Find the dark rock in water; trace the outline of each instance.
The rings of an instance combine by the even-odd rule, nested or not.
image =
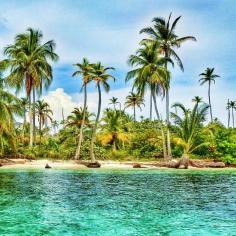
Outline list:
[[[142,164],[136,163],[134,165],[133,163],[133,168],[142,168],[141,165]]]
[[[53,168],[47,164],[46,163],[45,168],[48,169]]]
[[[90,162],[92,163],[88,163],[86,166],[89,168],[100,168],[101,166],[102,165],[98,162]]]
[[[0,167],[3,166],[0,162]]]

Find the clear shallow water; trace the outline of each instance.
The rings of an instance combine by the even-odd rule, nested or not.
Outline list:
[[[38,171],[0,170],[0,235],[32,235],[50,235],[61,236],[80,235],[87,236],[96,235],[101,236],[132,235],[175,235],[179,236],[186,235],[236,235],[236,171],[226,170],[193,171],[185,170],[148,170],[111,171],[105,170],[72,171],[52,170]]]

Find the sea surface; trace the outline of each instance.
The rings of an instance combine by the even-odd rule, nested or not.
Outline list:
[[[115,236],[138,235],[142,236],[163,235],[189,236],[194,235],[236,235],[236,170],[149,170],[145,169],[139,170],[75,170],[11,170],[1,169],[0,174],[0,235],[23,236],[51,235],[58,236],[63,235],[68,236],[72,235],[93,236]]]

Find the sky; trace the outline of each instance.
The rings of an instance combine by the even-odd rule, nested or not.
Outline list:
[[[72,78],[72,74],[76,68],[72,65],[86,57],[92,62],[100,61],[106,66],[116,67],[114,74],[116,78],[116,83],[111,82],[111,91],[107,94],[103,91],[102,98],[102,108],[107,107],[112,96],[117,97],[122,104],[131,89],[131,83],[125,83],[126,73],[131,69],[127,64],[127,58],[137,50],[139,41],[146,36],[138,33],[144,27],[151,26],[153,17],[167,17],[171,11],[174,18],[182,15],[176,29],[176,34],[180,36],[192,35],[197,38],[197,42],[186,42],[177,52],[183,63],[185,69],[182,73],[177,66],[171,70],[172,75],[170,91],[170,103],[179,102],[191,107],[193,96],[201,96],[207,103],[207,86],[200,86],[198,82],[200,74],[208,67],[214,67],[216,73],[221,76],[212,87],[212,100],[213,116],[218,118],[225,124],[227,120],[226,104],[227,99],[236,100],[236,68],[236,48],[234,40],[236,36],[235,18],[236,14],[236,6],[234,0],[120,0],[53,0],[49,1],[39,0],[24,0],[18,1],[10,0],[6,1],[0,0],[1,5],[0,12],[0,44],[2,49],[13,42],[16,34],[23,32],[29,27],[40,29],[43,33],[45,41],[52,39],[56,42],[56,51],[60,59],[53,67],[53,82],[48,91],[44,91],[43,97],[50,105],[54,112],[54,118],[58,120],[62,118],[61,111],[63,107],[66,116],[75,108],[83,104],[83,97],[80,92],[81,84],[81,78]],[[92,84],[89,88],[88,105],[90,110],[96,113],[97,105],[97,90]],[[149,116],[149,101],[148,93],[145,97],[145,107],[136,116]],[[159,97],[158,106],[164,119],[165,116],[164,101]],[[128,112],[132,113],[131,108]]]

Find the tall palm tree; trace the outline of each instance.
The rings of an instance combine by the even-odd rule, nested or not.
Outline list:
[[[150,91],[150,118],[151,120],[152,106],[152,99],[154,102],[154,106],[156,106],[157,118],[160,119],[159,113],[157,108],[156,99],[156,95],[164,94],[167,87],[169,83],[169,74],[164,66],[166,61],[171,61],[169,58],[161,57],[158,53],[158,44],[143,42],[141,44],[141,48],[137,50],[136,54],[130,56],[128,61],[129,65],[137,67],[136,68],[128,72],[126,77],[126,81],[129,81],[130,79],[134,79],[133,88],[136,88],[139,94],[143,97],[147,89],[151,90]]]
[[[84,96],[83,113],[82,124],[81,122],[79,137],[78,143],[74,159],[78,159],[80,158],[81,146],[83,138],[83,129],[86,117],[87,105],[87,86],[90,81],[91,81],[92,75],[91,75],[93,67],[93,64],[89,63],[88,59],[84,58],[82,59],[82,63],[79,63],[75,64],[77,70],[74,72],[72,76],[80,76],[82,80],[82,86],[81,90],[85,91],[84,92]]]
[[[10,73],[7,79],[10,86],[15,87],[17,91],[18,91],[25,87],[26,95],[29,101],[30,130],[30,146],[32,146],[34,142],[35,124],[35,91],[36,89],[40,95],[43,87],[48,88],[51,82],[53,77],[52,72],[52,68],[48,61],[58,61],[58,56],[55,52],[55,44],[53,40],[42,43],[43,35],[41,31],[30,28],[29,27],[25,33],[19,34],[15,37],[15,41],[13,45],[9,45],[4,49],[4,53],[7,58],[1,62],[3,66],[10,69]],[[33,103],[33,109],[31,108]]]
[[[51,122],[52,121],[52,117],[51,116],[53,113],[49,106],[49,104],[43,100],[38,100],[35,105],[36,110],[36,114],[38,117],[39,126],[40,142],[41,144],[42,132],[42,127],[47,124],[47,120],[48,118]]]
[[[200,105],[196,101],[192,110],[187,109],[183,104],[179,103],[174,104],[173,107],[178,107],[178,109],[182,112],[182,116],[180,116],[174,113],[170,113],[174,121],[175,127],[174,125],[176,139],[175,137],[175,140],[176,144],[181,146],[183,149],[183,155],[179,163],[179,165],[183,164],[187,169],[188,166],[189,154],[198,148],[204,145],[206,145],[206,143],[198,143],[199,137],[200,132],[201,134],[201,129],[200,129],[202,124],[205,120],[206,116],[209,106],[205,104],[204,103]]]
[[[109,92],[110,88],[110,86],[108,82],[108,79],[113,79],[115,82],[115,78],[112,75],[107,72],[110,70],[114,70],[114,68],[112,67],[105,67],[99,62],[93,66],[92,79],[95,83],[96,86],[98,90],[98,109],[96,118],[94,126],[91,140],[90,153],[90,157],[92,162],[95,162],[96,160],[94,153],[94,144],[96,137],[96,133],[100,115],[101,109],[101,87],[103,87],[105,91],[105,92]]]
[[[215,78],[221,77],[219,75],[215,74],[214,73],[214,68],[207,68],[204,72],[200,74],[201,78],[199,79],[200,85],[204,85],[206,82],[208,85],[208,98],[210,110],[210,114],[211,122],[213,122],[212,108],[211,101],[211,86],[212,82],[215,83]]]
[[[112,97],[110,100],[109,106],[110,104],[113,105],[114,109],[115,111],[116,109],[116,104],[119,104],[120,108],[121,111],[121,104],[118,100],[118,98]]]
[[[137,107],[141,110],[142,110],[141,106],[144,106],[144,101],[143,97],[138,94],[139,93],[130,92],[130,93],[126,98],[125,106],[126,108],[131,107],[133,108],[133,113],[134,121],[136,121],[136,107]]]
[[[190,36],[178,37],[175,32],[175,28],[181,17],[181,16],[177,17],[171,24],[171,19],[172,13],[169,14],[168,20],[158,17],[153,18],[154,27],[148,27],[141,30],[140,33],[144,33],[148,34],[150,38],[149,39],[145,39],[145,41],[149,41],[160,44],[160,50],[164,55],[167,58],[172,58],[178,65],[183,72],[184,68],[181,60],[178,55],[175,51],[175,48],[179,48],[182,44],[183,43],[190,40],[195,41],[196,41],[196,37]],[[168,85],[166,92],[166,115],[167,127],[170,123],[169,100],[169,87]],[[167,141],[168,155],[171,159],[172,154],[171,153],[170,138],[170,134],[169,127],[168,127],[167,128]],[[165,66],[167,70],[168,65],[168,61],[166,61]]]

